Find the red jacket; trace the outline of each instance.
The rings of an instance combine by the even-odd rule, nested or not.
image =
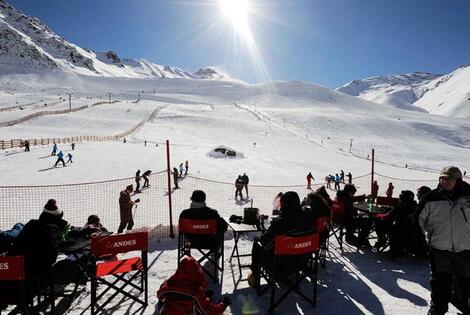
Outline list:
[[[226,307],[223,302],[214,303],[206,296],[205,291],[208,285],[202,269],[197,261],[192,257],[185,256],[180,263],[175,273],[168,280],[163,283],[157,293],[158,299],[164,303],[164,310],[163,315],[188,315],[193,314],[193,310],[196,309],[202,314],[209,315],[222,315]],[[175,293],[188,297],[188,299],[178,299],[170,294]]]

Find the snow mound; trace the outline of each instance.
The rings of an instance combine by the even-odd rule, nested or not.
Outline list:
[[[219,146],[215,148],[207,154],[208,157],[217,158],[240,158],[238,159],[244,158],[244,154],[234,149],[221,145],[219,145]]]

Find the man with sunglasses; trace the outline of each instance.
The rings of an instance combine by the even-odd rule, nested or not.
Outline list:
[[[444,315],[448,309],[448,303],[452,301],[459,307],[464,314],[470,314],[470,185],[463,181],[461,172],[456,166],[448,166],[443,168],[440,174],[438,187],[424,196],[418,205],[419,224],[426,235],[430,253],[431,273],[431,305],[428,315]]]

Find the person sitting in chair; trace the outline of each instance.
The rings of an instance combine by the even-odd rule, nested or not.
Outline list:
[[[255,240],[252,250],[252,255],[251,272],[248,277],[249,285],[254,288],[256,282],[256,278],[259,276],[257,273],[259,269],[259,257],[263,247],[274,241],[275,237],[279,235],[283,235],[315,231],[314,220],[311,214],[303,211],[300,204],[300,199],[297,193],[292,191],[288,191],[282,195],[280,200],[281,206],[280,211],[280,215],[277,219],[273,220],[268,230],[260,237],[259,242]],[[292,261],[286,259],[281,262],[280,270],[287,266],[292,265]]]
[[[217,235],[216,237],[205,235],[193,235],[190,239],[191,243],[191,247],[198,248],[211,248],[217,245],[223,245],[215,243],[218,241],[223,241],[223,236],[226,231],[228,226],[226,222],[222,219],[217,211],[208,207],[205,202],[206,200],[206,194],[201,190],[196,190],[192,192],[191,200],[191,204],[189,209],[182,211],[179,218],[182,219],[205,220],[217,220]]]
[[[163,315],[188,314],[205,314],[216,315],[223,314],[225,309],[232,303],[230,297],[225,297],[222,301],[216,302],[211,301],[213,291],[207,290],[208,285],[201,267],[193,257],[187,256],[181,260],[175,273],[161,285],[157,293],[157,297],[159,300],[159,310],[158,314]]]
[[[342,190],[338,191],[336,197],[338,201],[344,203],[344,225],[346,229],[346,242],[347,242],[355,246],[365,246],[370,247],[370,244],[368,240],[368,236],[372,227],[372,219],[368,217],[364,217],[358,216],[358,211],[354,206],[354,202],[362,201],[365,200],[366,195],[354,196],[357,191],[354,185],[350,184],[346,184]],[[359,230],[359,234],[357,238],[354,234],[357,228]]]

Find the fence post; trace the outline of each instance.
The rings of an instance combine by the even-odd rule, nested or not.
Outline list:
[[[371,168],[371,196],[373,191],[374,174],[374,168],[375,164],[374,166],[375,160],[375,151],[376,150],[372,149],[372,153],[371,158],[372,156],[371,163],[372,163]]]
[[[166,140],[167,158],[167,170],[168,190],[169,211],[170,225],[170,237],[173,238],[175,237],[173,227],[172,208],[171,186],[171,178],[170,159],[170,153],[169,140]],[[176,187],[176,182],[175,185]]]

